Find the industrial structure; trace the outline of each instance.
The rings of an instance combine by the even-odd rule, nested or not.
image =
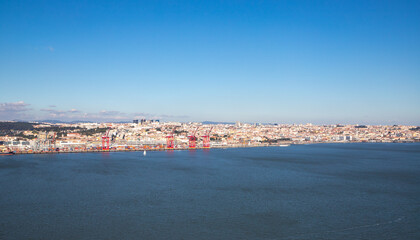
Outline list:
[[[196,133],[199,127],[197,127],[192,134],[188,136],[189,142],[189,147],[190,149],[194,149],[196,148],[196,144],[197,140]]]
[[[203,137],[203,148],[210,148],[210,132],[212,131],[213,127],[211,127],[210,130],[206,131],[205,135],[201,137]]]
[[[169,149],[174,149],[174,135],[176,128],[176,126],[175,126],[172,131],[171,133],[166,136],[167,141],[166,148]]]
[[[108,129],[104,135],[102,137],[102,150],[109,150],[110,148],[110,139],[108,135],[109,135],[109,133],[110,129]]]

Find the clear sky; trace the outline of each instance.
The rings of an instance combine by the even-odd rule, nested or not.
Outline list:
[[[226,121],[296,123],[412,124],[420,126],[420,1],[353,0],[321,1],[152,1],[36,1],[0,0],[0,120],[20,119],[103,120],[130,120],[135,117],[160,118],[165,121]]]

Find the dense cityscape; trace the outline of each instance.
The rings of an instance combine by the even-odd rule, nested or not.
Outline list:
[[[155,120],[135,120],[131,123],[49,123],[27,122],[0,122],[0,151],[18,153],[75,152],[108,151],[131,151],[212,148],[248,147],[269,146],[287,146],[291,144],[329,143],[371,142],[420,142],[420,128],[416,126],[409,126],[395,125],[391,126],[377,125],[348,125],[276,124],[253,124],[236,122],[236,124],[216,123],[196,123],[162,122]]]

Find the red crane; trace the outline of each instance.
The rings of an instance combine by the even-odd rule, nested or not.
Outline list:
[[[188,135],[189,141],[189,147],[190,149],[194,149],[196,148],[196,144],[197,138],[195,135],[199,127],[197,127],[193,133],[193,135],[192,133],[189,137]]]
[[[109,136],[108,136],[110,129],[107,129],[106,133],[102,136],[102,150],[109,150],[110,144]]]
[[[213,127],[211,127],[210,130],[206,131],[206,133],[203,137],[202,135],[203,139],[203,148],[210,148],[210,132],[212,131]]]
[[[58,151],[56,147],[56,132],[53,132],[53,138],[51,142],[52,146],[53,144],[53,149],[51,150],[56,151]]]
[[[175,126],[172,131],[171,133],[166,136],[167,140],[167,144],[166,148],[169,149],[174,149],[174,134],[177,127],[178,126]]]

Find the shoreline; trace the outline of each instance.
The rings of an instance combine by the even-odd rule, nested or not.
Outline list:
[[[124,149],[102,150],[96,150],[74,151],[46,151],[34,152],[36,151],[29,152],[27,151],[15,152],[14,155],[19,155],[40,154],[55,154],[76,153],[100,153],[121,152],[128,152],[161,151],[179,151],[192,150],[190,151],[199,150],[224,149],[233,148],[245,148],[266,147],[280,147],[280,145],[246,145],[242,146],[240,145],[236,145],[234,146],[219,146],[208,148],[199,147],[193,148],[177,148],[171,149],[161,148],[139,149]],[[292,145],[291,143],[289,146]]]
[[[161,148],[149,148],[127,149],[123,149],[101,150],[84,150],[62,151],[38,151],[40,152],[32,151],[15,151],[13,155],[41,154],[55,154],[78,153],[99,153],[122,152],[126,152],[159,151],[183,151],[188,150],[192,151],[197,150],[225,149],[238,148],[246,148],[269,147],[288,147],[294,145],[300,145],[323,144],[344,144],[361,143],[365,144],[378,143],[405,143],[403,144],[412,143],[420,143],[415,141],[411,142],[317,142],[301,143],[297,143],[289,142],[281,144],[275,144],[253,145],[240,145],[216,146],[208,148],[199,147],[193,148],[177,148],[173,149]]]

